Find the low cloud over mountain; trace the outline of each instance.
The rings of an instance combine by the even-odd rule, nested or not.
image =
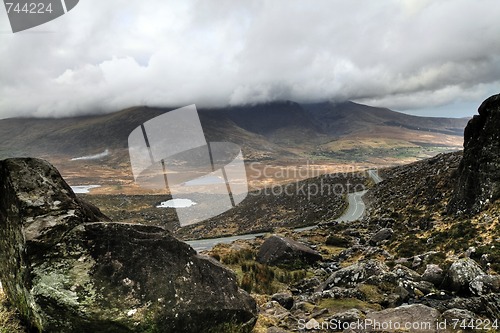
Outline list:
[[[0,30],[4,31],[0,36],[0,118],[15,116],[60,116],[106,112],[135,105],[180,106],[196,103],[200,106],[218,106],[265,102],[288,99],[304,102],[353,100],[400,110],[430,109],[453,103],[455,116],[466,116],[470,107],[463,108],[463,103],[477,103],[497,90],[500,74],[500,45],[497,38],[500,25],[497,15],[500,5],[496,0],[466,1],[428,1],[414,0],[374,2],[358,1],[316,1],[314,5],[304,1],[281,1],[211,2],[201,1],[161,2],[149,0],[134,2],[88,0],[83,2],[68,15],[32,30],[10,35],[5,12],[0,10]]]

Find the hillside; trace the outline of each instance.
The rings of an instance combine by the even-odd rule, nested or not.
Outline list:
[[[364,173],[355,173],[346,175],[339,174],[335,176],[319,176],[292,183],[251,191],[245,199],[233,209],[199,223],[180,228],[174,208],[155,208],[159,203],[171,198],[164,195],[147,195],[99,194],[81,195],[85,200],[98,206],[108,216],[115,221],[138,222],[150,225],[158,225],[166,227],[182,240],[215,237],[221,237],[267,231],[282,227],[295,228],[314,225],[318,223],[331,221],[340,216],[347,208],[346,195],[356,187],[365,188],[367,183]]]
[[[320,331],[369,332],[401,332],[406,322],[416,326],[415,332],[497,332],[500,328],[498,321],[500,313],[500,202],[497,195],[500,182],[497,169],[499,159],[498,140],[500,113],[500,94],[485,101],[467,127],[463,152],[447,153],[409,164],[380,170],[383,181],[372,186],[364,198],[368,208],[363,219],[348,223],[322,223],[315,229],[298,233],[283,229],[255,240],[217,246],[209,253],[233,269],[239,276],[243,288],[253,292],[260,305],[260,313],[256,331],[295,332],[297,327]],[[323,258],[312,265],[303,260],[301,265],[289,265],[286,254],[295,253],[297,261],[301,258],[300,251],[294,241],[315,250]],[[375,330],[374,321],[401,325]],[[270,243],[275,246],[274,257],[268,255]],[[264,260],[271,257],[273,262]]]

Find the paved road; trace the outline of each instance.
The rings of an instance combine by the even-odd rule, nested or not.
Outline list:
[[[185,241],[198,252],[205,250],[209,250],[217,244],[221,243],[228,244],[240,239],[244,240],[248,240],[253,239],[260,236],[265,235],[265,233],[257,233],[253,234],[241,235],[227,237],[215,238],[197,240]]]
[[[365,191],[361,191],[348,194],[348,208],[343,215],[338,218],[337,221],[342,222],[351,222],[357,220],[362,217],[365,211],[365,205],[362,199],[363,195],[366,194],[367,190],[363,190]]]
[[[348,209],[336,220],[340,222],[351,222],[360,219],[363,215],[365,211],[365,205],[362,199],[363,195],[366,194],[367,190],[347,194],[348,196]],[[198,240],[188,241],[186,242],[190,245],[198,252],[205,250],[209,250],[217,244],[222,243],[228,244],[240,239],[247,240],[253,239],[260,236],[265,235],[265,233],[257,233],[253,234],[241,235],[227,237],[215,238]],[[382,181],[377,172],[377,170],[368,170],[369,175],[376,184]],[[314,229],[317,226],[310,226],[293,230],[297,232]]]

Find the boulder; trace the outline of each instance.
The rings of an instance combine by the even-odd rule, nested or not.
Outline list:
[[[271,299],[274,301],[278,302],[281,306],[288,310],[292,309],[292,308],[294,304],[294,300],[292,295],[287,293],[277,293],[273,295]]]
[[[309,278],[305,278],[296,283],[292,285],[294,294],[297,293],[305,293],[314,291],[321,283],[321,280],[317,277],[316,276]]]
[[[273,235],[264,242],[260,248],[256,258],[257,261],[263,264],[274,265],[292,265],[312,264],[322,259],[321,255],[316,251],[305,245],[290,238]]]
[[[349,246],[351,243],[347,238],[333,234],[330,234],[325,241],[325,244],[329,246],[340,247],[344,248]]]
[[[378,245],[384,241],[388,240],[392,237],[394,233],[393,229],[389,228],[383,228],[376,233],[371,237],[369,241],[370,245]]]
[[[474,260],[468,258],[464,258],[458,260],[451,265],[448,271],[447,279],[448,283],[447,286],[450,290],[462,293],[470,293],[469,284],[477,277],[485,274],[480,267]]]
[[[465,309],[459,309],[455,308],[453,309],[449,309],[442,313],[441,317],[440,322],[446,322],[448,330],[453,331],[457,331],[461,329],[460,325],[467,325],[471,323],[475,323],[479,319],[477,315],[470,311]]]
[[[362,332],[399,332],[403,331],[418,332],[436,332],[435,322],[439,319],[440,315],[439,311],[427,306],[420,304],[415,304],[411,305],[405,305],[395,308],[386,309],[381,311],[369,312],[366,316],[364,322],[366,326]],[[418,325],[418,327],[407,329],[406,325]]]
[[[474,116],[469,122],[465,129],[464,138],[464,149],[463,158],[459,167],[459,178],[452,198],[447,209],[452,213],[464,212],[470,214],[474,214],[481,211],[489,202],[493,202],[500,197],[500,146],[500,94],[490,97],[482,103],[478,110],[479,114]]]
[[[409,293],[414,297],[420,298],[421,297],[428,294],[434,293],[436,290],[434,284],[431,283],[426,281],[412,282],[414,281],[405,281],[401,282],[402,287],[406,288]]]
[[[335,287],[331,287],[331,288],[323,291],[319,290],[312,294],[312,299],[316,300],[319,299],[325,299],[329,298],[334,299],[340,299],[355,298],[362,299],[366,295],[358,288],[351,288]]]
[[[0,161],[0,254],[0,276],[5,292],[10,300],[24,318],[34,326],[41,326],[38,310],[32,304],[36,304],[30,291],[32,281],[31,270],[34,261],[43,260],[43,253],[58,244],[66,233],[82,223],[93,221],[110,221],[97,208],[78,199],[71,189],[62,178],[57,170],[48,163],[37,159],[26,158],[24,159],[11,159]]]
[[[484,305],[486,316],[492,320],[493,321],[498,320],[500,317],[500,293],[495,293],[497,294],[490,294],[483,296],[480,297],[483,307]]]
[[[443,281],[445,275],[443,270],[437,265],[433,264],[428,264],[430,265],[427,265],[425,270],[423,274],[422,275],[422,280],[425,281],[432,283],[436,286],[439,287]]]
[[[0,279],[10,300],[33,330],[41,332],[141,332],[150,331],[173,332],[199,332],[216,331],[223,325],[233,324],[249,331],[255,322],[257,309],[255,301],[246,293],[238,288],[234,274],[214,260],[197,254],[190,246],[176,239],[165,228],[135,224],[111,222],[96,208],[78,199],[54,168],[46,162],[35,159],[13,159],[0,161],[0,251],[9,255],[0,257]]]
[[[333,315],[328,319],[325,321],[335,323],[338,327],[347,326],[342,324],[346,323],[349,323],[356,322],[360,321],[363,317],[363,313],[359,310],[354,308],[343,312],[337,313]]]
[[[475,278],[470,282],[469,287],[470,291],[475,295],[480,296],[485,295],[491,293],[500,293],[500,275],[480,275]]]
[[[311,319],[305,323],[304,327],[301,327],[299,324],[299,329],[303,329],[304,328],[307,330],[317,330],[321,329],[321,324],[315,319],[313,318]]]
[[[389,268],[383,263],[376,260],[369,260],[364,262],[359,262],[350,266],[340,269],[332,274],[330,276],[321,286],[319,290],[327,290],[333,287],[355,287],[359,283],[364,281],[373,276],[381,276],[388,272]]]
[[[468,310],[475,313],[481,313],[485,312],[485,302],[481,298],[477,297],[454,297],[444,301],[444,309],[448,310],[451,309],[463,309]]]
[[[392,270],[393,273],[400,279],[402,279],[408,281],[419,281],[421,280],[421,276],[415,271],[403,265],[399,264],[397,264]]]

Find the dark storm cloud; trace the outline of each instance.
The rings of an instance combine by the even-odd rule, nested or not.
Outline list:
[[[0,118],[17,115],[60,116],[94,112],[105,112],[140,104],[178,106],[195,103],[207,106],[264,102],[282,99],[301,101],[349,99],[404,110],[436,107],[454,103],[479,101],[498,91],[500,74],[500,44],[498,40],[500,3],[496,0],[452,0],[430,1],[421,0],[381,1],[229,1],[193,1],[163,2],[148,0],[133,2],[115,0],[101,1],[85,0],[69,14],[29,32],[10,35],[5,13],[0,10],[0,56]]]

